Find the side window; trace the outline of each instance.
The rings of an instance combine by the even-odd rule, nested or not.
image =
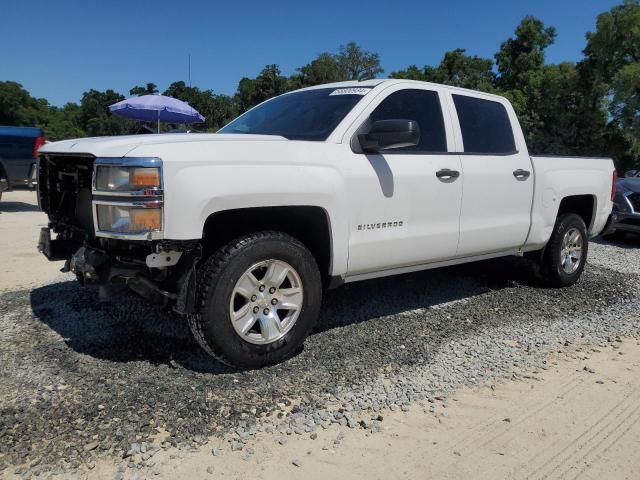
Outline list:
[[[373,122],[381,120],[404,119],[416,121],[419,125],[421,134],[419,144],[415,146],[410,146],[392,150],[395,151],[447,152],[446,136],[441,106],[437,92],[417,89],[406,89],[391,93],[372,113],[369,120]]]
[[[505,106],[497,102],[473,97],[453,94],[453,98],[458,116],[462,134],[465,152],[475,153],[502,154],[516,152],[515,143],[512,129]]]

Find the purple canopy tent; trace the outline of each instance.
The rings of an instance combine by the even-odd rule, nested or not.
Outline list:
[[[201,123],[206,120],[203,116],[187,103],[174,98],[161,95],[145,95],[127,99],[116,103],[110,106],[109,109],[114,114],[127,118],[146,121],[157,121],[157,132],[160,133],[160,122],[179,123]]]

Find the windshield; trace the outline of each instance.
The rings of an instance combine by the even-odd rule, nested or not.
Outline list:
[[[254,134],[277,135],[293,140],[324,141],[347,114],[371,89],[364,87],[357,88],[326,88],[300,91],[280,96],[259,105],[222,128],[218,133]]]

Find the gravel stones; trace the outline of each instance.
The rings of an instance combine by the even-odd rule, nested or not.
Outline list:
[[[87,443],[84,447],[84,451],[87,452],[88,452],[97,448],[99,444],[99,443],[94,441],[94,442]]]
[[[639,302],[640,249],[623,248],[603,243],[591,244],[590,263],[579,283],[567,289],[544,289],[537,286],[524,259],[507,259],[364,282],[326,293],[320,325],[307,341],[303,353],[280,365],[255,371],[235,371],[212,360],[197,347],[181,317],[151,307],[133,295],[125,294],[114,303],[98,303],[95,291],[70,281],[0,294],[0,362],[4,370],[0,393],[0,474],[9,465],[29,465],[38,459],[43,473],[56,467],[69,471],[87,464],[94,456],[117,455],[137,469],[152,460],[154,440],[162,432],[164,445],[188,450],[202,447],[212,434],[227,438],[233,451],[241,451],[257,431],[274,432],[280,438],[290,434],[311,435],[336,423],[349,428],[364,428],[373,432],[380,430],[385,410],[407,409],[416,402],[426,402],[438,410],[456,388],[518,377],[520,372],[543,368],[548,353],[587,345],[618,345],[615,338],[640,335]]]
[[[218,448],[219,447],[214,447],[211,451],[212,455],[216,457],[221,456],[222,454],[222,449]]]
[[[231,450],[234,451],[241,451],[244,447],[244,446],[241,442],[233,441],[231,443]]]

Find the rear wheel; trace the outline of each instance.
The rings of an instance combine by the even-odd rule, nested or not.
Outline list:
[[[588,240],[585,223],[578,214],[564,214],[557,219],[553,232],[544,252],[542,260],[542,273],[544,281],[549,285],[555,287],[561,287],[570,286],[578,280],[583,272],[587,257],[588,247]]]
[[[238,238],[212,255],[199,269],[198,282],[198,312],[189,317],[189,324],[195,338],[205,351],[225,364],[241,368],[256,368],[280,362],[297,352],[317,320],[321,299],[321,280],[319,270],[313,257],[306,247],[294,238],[279,232],[265,231]]]

